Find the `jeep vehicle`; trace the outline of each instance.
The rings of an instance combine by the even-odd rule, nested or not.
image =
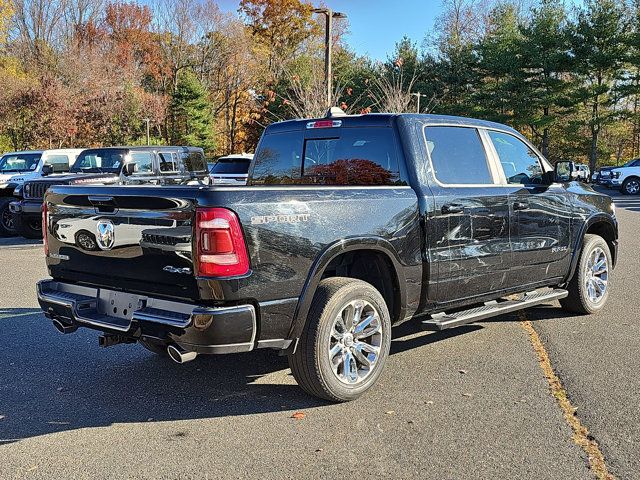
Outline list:
[[[11,203],[10,208],[14,218],[14,224],[19,234],[27,238],[38,238],[42,237],[41,212],[44,193],[51,185],[98,184],[119,184],[123,185],[140,184],[173,185],[208,182],[206,161],[202,149],[191,147],[114,147],[87,149],[82,152],[67,175],[52,175],[25,183],[15,194],[20,198]],[[92,241],[87,235],[81,237],[85,245]]]
[[[0,236],[11,236],[16,234],[16,227],[10,207],[14,193],[24,182],[32,179],[41,178],[51,173],[67,172],[82,149],[56,149],[54,150],[20,151],[7,153],[0,157]]]
[[[46,259],[51,278],[38,282],[37,295],[42,309],[60,333],[70,333],[83,326],[99,331],[101,346],[138,342],[149,350],[183,363],[205,354],[244,352],[262,348],[276,349],[287,355],[295,380],[310,394],[332,401],[353,400],[375,384],[389,355],[393,325],[408,321],[431,330],[446,329],[558,299],[565,310],[586,314],[602,310],[609,296],[612,271],[617,257],[618,227],[611,199],[576,181],[571,162],[559,162],[554,169],[522,135],[505,125],[457,117],[410,114],[373,114],[348,117],[332,110],[325,119],[285,121],[267,126],[258,146],[246,186],[53,186],[47,192],[43,209]],[[62,226],[81,219],[94,234],[98,249],[94,251],[58,239]]]
[[[253,154],[249,154],[243,153],[219,157],[215,163],[209,164],[209,173],[214,183],[220,185],[244,185],[247,183],[249,167],[253,158]]]

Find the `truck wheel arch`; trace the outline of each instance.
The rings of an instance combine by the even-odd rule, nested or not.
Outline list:
[[[590,234],[594,234],[602,237],[607,243],[611,251],[613,267],[617,262],[615,246],[617,242],[617,226],[613,220],[607,215],[603,214],[596,214],[585,221],[576,240],[575,246],[572,254],[572,258],[569,272],[564,283],[568,283],[572,278],[577,267],[577,264],[584,241],[585,235]]]
[[[288,338],[293,339],[299,338],[304,327],[309,309],[319,283],[323,279],[334,275],[325,275],[328,270],[347,254],[354,255],[374,255],[387,262],[390,275],[390,280],[393,284],[393,292],[381,292],[386,301],[393,304],[388,306],[392,317],[392,323],[404,319],[406,308],[406,281],[402,266],[397,254],[391,243],[384,239],[377,237],[358,237],[340,240],[326,247],[313,263],[306,280],[296,307]],[[393,300],[389,302],[389,294],[393,295]],[[362,279],[359,275],[352,277]]]

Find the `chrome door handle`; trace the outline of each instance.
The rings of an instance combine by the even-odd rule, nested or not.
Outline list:
[[[528,202],[516,201],[513,204],[513,209],[516,210],[526,210],[529,208],[529,204]]]

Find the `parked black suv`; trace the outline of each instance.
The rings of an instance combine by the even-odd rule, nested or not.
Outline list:
[[[204,182],[209,183],[208,171],[203,149],[191,147],[154,146],[152,147],[118,147],[96,148],[83,150],[67,175],[52,175],[36,180],[26,182],[15,194],[19,199],[11,203],[10,208],[14,216],[14,223],[19,234],[27,238],[42,238],[41,217],[41,210],[44,193],[51,185],[75,185],[79,184],[130,185],[150,184],[161,185],[175,185]]]
[[[425,328],[440,330],[557,299],[571,312],[590,313],[602,309],[609,294],[610,276],[617,257],[618,231],[612,200],[573,180],[570,162],[558,163],[555,171],[521,134],[504,125],[457,117],[388,114],[353,116],[331,115],[324,119],[280,122],[267,128],[259,144],[246,187],[51,187],[46,196],[46,256],[51,279],[40,281],[36,289],[41,307],[60,332],[69,333],[82,326],[102,331],[101,345],[138,342],[150,350],[185,363],[200,354],[242,352],[264,347],[286,351],[295,380],[309,393],[335,402],[355,399],[377,380],[389,353],[392,325],[407,321],[421,321]],[[62,227],[81,222],[96,235],[99,249],[91,251],[58,236]]]

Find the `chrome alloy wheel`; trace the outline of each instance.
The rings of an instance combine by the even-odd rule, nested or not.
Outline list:
[[[378,360],[382,343],[382,322],[379,314],[372,304],[363,300],[354,300],[347,304],[337,316],[332,327],[328,351],[329,360],[334,374],[341,382],[350,385],[356,384],[367,378],[373,370]]]
[[[639,193],[640,191],[640,181],[634,179],[630,180],[629,180],[625,186],[625,189],[628,194],[634,195]]]
[[[602,248],[596,247],[590,254],[586,267],[585,278],[585,282],[587,294],[591,302],[595,304],[599,303],[604,298],[608,282],[608,262],[606,254]]]

